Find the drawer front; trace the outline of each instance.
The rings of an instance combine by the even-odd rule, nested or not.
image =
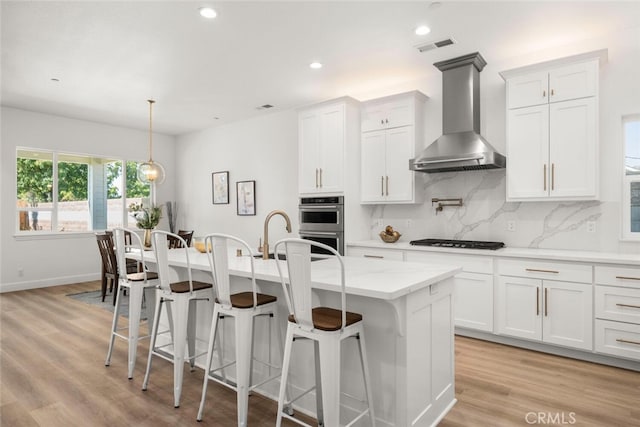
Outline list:
[[[596,352],[638,360],[640,361],[640,326],[632,324],[623,323],[597,319],[595,325],[595,348]]]
[[[595,266],[595,283],[598,284],[635,288],[640,289],[640,268],[635,267],[611,266]]]
[[[415,251],[407,251],[405,255],[405,260],[409,262],[417,262],[442,264],[457,265],[462,266],[464,272],[480,273],[489,274],[493,274],[493,258],[489,256],[481,256],[449,254]]]
[[[404,259],[403,252],[399,250],[391,250],[375,248],[353,247],[348,247],[347,250],[347,254],[350,256],[362,257],[376,259],[381,259],[403,261]]]
[[[575,282],[587,283],[591,284],[593,276],[592,271],[592,266],[585,264],[567,263],[546,261],[499,259],[497,263],[499,275],[534,278],[546,280],[551,280]]]
[[[596,285],[595,290],[595,308],[596,318],[600,319],[634,323],[640,325],[640,289],[604,286]]]

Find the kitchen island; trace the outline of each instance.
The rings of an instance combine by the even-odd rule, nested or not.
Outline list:
[[[374,397],[373,402],[378,425],[399,426],[428,426],[437,424],[455,403],[454,370],[453,276],[461,271],[460,267],[345,257],[347,304],[349,310],[361,313],[364,319],[365,335]],[[330,258],[313,262],[312,275],[315,304],[339,307],[340,274],[337,260]],[[255,273],[260,291],[278,296],[280,304],[279,317],[282,330],[286,329],[287,310],[275,260],[254,259]],[[302,342],[295,344],[290,376],[295,396],[298,391],[306,390],[314,382],[313,351],[310,343]],[[360,398],[364,396],[360,364],[354,342],[347,341],[343,345],[341,386],[343,393]],[[250,259],[248,255],[238,256],[233,248],[230,253],[229,265],[234,291],[250,290]],[[267,345],[269,333],[267,322],[256,322],[256,341],[254,355],[263,360],[280,354],[275,345],[269,350]],[[195,280],[212,281],[206,255],[189,248],[189,256]],[[184,278],[186,263],[184,250],[169,250],[169,263],[176,280]],[[211,307],[198,311],[198,338],[207,340],[212,312]],[[315,397],[311,393],[296,402],[295,409],[314,416],[315,411]],[[348,419],[362,404],[349,396],[341,399],[343,418]],[[221,335],[225,342],[225,359],[232,359],[233,350],[231,341],[233,324],[225,324]],[[260,387],[260,392],[273,398],[277,397],[278,383],[273,381]],[[254,383],[268,376],[268,371],[258,364],[254,366]],[[155,261],[153,252],[147,251],[143,254],[148,266],[153,270]],[[197,364],[202,367],[205,361],[201,357]],[[228,376],[233,378],[233,370],[229,370]]]

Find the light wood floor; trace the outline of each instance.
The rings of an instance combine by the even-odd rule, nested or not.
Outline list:
[[[233,426],[236,422],[235,393],[212,382],[209,387],[208,406],[202,424],[195,421],[202,386],[203,370],[197,369],[191,374],[186,368],[181,408],[174,409],[172,403],[172,365],[156,358],[148,392],[141,391],[148,345],[146,341],[140,344],[134,380],[126,379],[126,344],[118,339],[110,368],[103,366],[112,315],[108,311],[73,300],[64,295],[100,288],[97,282],[87,283],[0,294],[0,426],[183,426]],[[601,426],[640,426],[640,373],[562,358],[466,338],[458,337],[456,341],[456,392],[458,403],[440,425],[444,427],[554,425]],[[254,426],[273,426],[275,421],[276,403],[255,394],[250,400],[249,425]],[[551,414],[552,418],[538,420],[533,413]]]

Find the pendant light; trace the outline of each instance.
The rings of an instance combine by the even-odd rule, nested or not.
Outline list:
[[[150,99],[146,101],[149,103],[149,158],[148,162],[139,164],[137,171],[138,180],[146,184],[161,184],[165,178],[165,171],[161,164],[153,161],[152,154],[152,111],[155,101]]]

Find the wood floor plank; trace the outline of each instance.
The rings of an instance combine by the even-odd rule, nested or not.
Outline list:
[[[133,380],[126,379],[127,350],[125,341],[116,340],[111,366],[104,367],[112,316],[107,310],[69,298],[67,294],[99,289],[99,281],[0,294],[0,425],[56,427],[133,425],[154,427],[187,425],[226,427],[236,425],[236,396],[234,392],[213,382],[209,386],[203,423],[195,422],[204,374],[200,368],[192,372],[185,366],[181,408],[173,409],[173,364],[155,358],[149,388],[145,393],[141,391],[148,350],[148,340],[138,345],[138,357]],[[613,426],[640,427],[640,373],[462,337],[456,337],[456,395],[458,402],[439,426],[446,427],[497,427],[528,426],[527,416],[540,412],[545,416],[573,415],[577,426],[596,427]],[[256,394],[250,397],[249,426],[271,426],[275,423],[276,402]]]

